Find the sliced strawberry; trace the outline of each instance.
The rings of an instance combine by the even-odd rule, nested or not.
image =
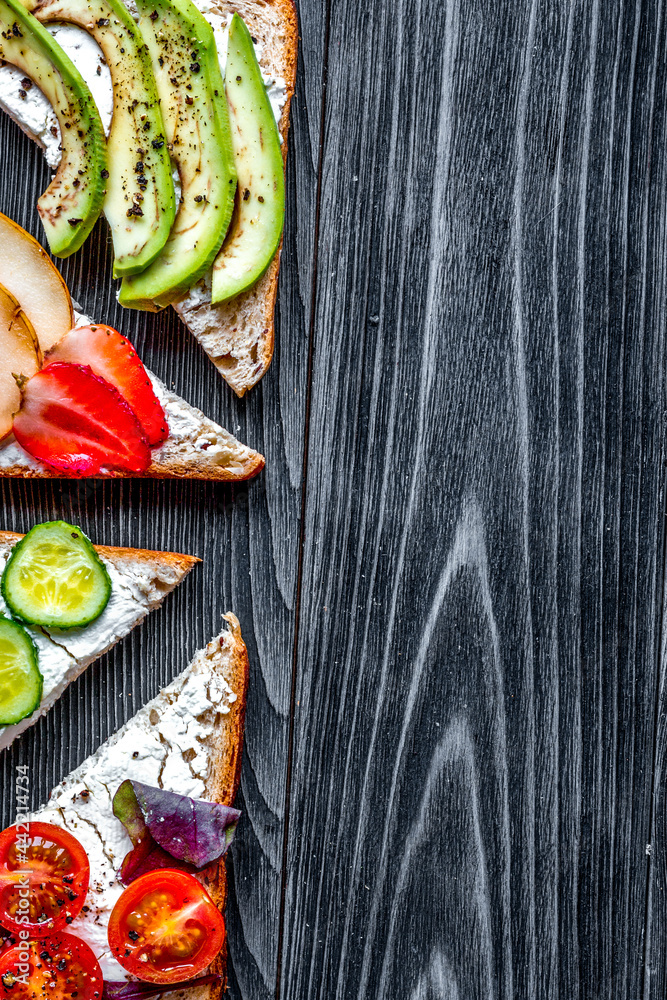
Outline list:
[[[91,325],[73,329],[49,351],[45,359],[45,366],[56,360],[89,366],[94,372],[116,387],[136,414],[151,447],[157,447],[167,439],[169,432],[166,416],[143,365],[131,343],[115,329],[104,325]]]
[[[151,452],[143,430],[133,411],[115,387],[97,375],[89,367],[56,361],[33,376],[23,386],[21,408],[14,418],[13,430],[18,443],[34,458],[62,472],[77,476],[92,476],[108,470],[141,473],[147,470],[151,461]]]

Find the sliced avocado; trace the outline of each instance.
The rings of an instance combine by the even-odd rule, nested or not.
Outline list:
[[[225,80],[238,182],[237,208],[232,225],[213,267],[212,302],[217,303],[228,300],[253,286],[266,271],[278,248],[283,230],[285,199],[283,162],[279,135],[249,31],[239,15],[234,14],[230,25]]]
[[[61,257],[67,257],[82,246],[102,209],[107,176],[106,145],[103,128],[94,100],[85,82],[70,60],[44,27],[16,0],[0,0],[0,64],[13,64],[34,81],[52,105],[59,122],[62,139],[62,156],[56,175],[37,203],[52,254]]]
[[[91,34],[102,50],[111,74],[113,87],[113,113],[108,142],[109,176],[103,210],[111,228],[114,248],[114,276],[119,277],[144,270],[157,256],[167,240],[176,212],[175,195],[161,112],[149,52],[137,25],[119,0],[23,0],[40,22],[64,21],[76,24]]]
[[[223,83],[212,29],[190,0],[137,0],[141,29],[151,53],[170,151],[180,176],[182,194],[174,225],[163,251],[143,273],[124,279],[119,296],[120,305],[150,310],[167,305],[181,297],[209,268],[222,243],[232,215],[236,182],[228,115]]]

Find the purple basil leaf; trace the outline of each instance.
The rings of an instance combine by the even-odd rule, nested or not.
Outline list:
[[[134,847],[125,857],[119,871],[119,879],[123,884],[128,885],[135,879],[147,872],[162,868],[176,869],[192,873],[198,871],[193,865],[175,858],[158,845],[148,832],[146,838]]]
[[[133,981],[105,981],[103,989],[103,1000],[142,1000],[168,992],[207,985],[220,982],[221,976],[210,974],[179,983],[167,985]]]
[[[231,843],[240,814],[238,810],[220,804],[194,799],[127,779],[121,785],[114,799],[114,814],[123,822],[135,846],[143,845],[146,859],[150,853],[146,844],[147,834],[171,857],[200,869],[220,859]],[[165,867],[164,863],[153,867]]]

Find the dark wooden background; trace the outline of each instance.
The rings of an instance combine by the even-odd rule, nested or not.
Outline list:
[[[667,990],[667,606],[664,590],[667,139],[665,4],[651,0],[300,0],[301,49],[288,164],[289,206],[280,289],[278,349],[267,378],[239,403],[170,312],[154,318],[120,311],[113,296],[107,233],[104,228],[63,269],[74,295],[94,318],[121,325],[154,371],[268,457],[264,475],[235,489],[192,483],[0,483],[4,527],[24,530],[37,520],[59,516],[76,520],[99,542],[181,549],[205,561],[149,621],[74,683],[53,711],[0,758],[4,824],[12,818],[12,768],[32,764],[34,803],[176,672],[217,629],[227,607],[238,613],[251,655],[251,681],[242,790],[244,817],[233,854],[230,910],[231,995],[242,1000],[544,998],[663,999]],[[49,175],[36,149],[4,118],[0,123],[0,209],[40,236],[34,204]]]

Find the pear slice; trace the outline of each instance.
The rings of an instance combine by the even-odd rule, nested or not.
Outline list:
[[[19,299],[23,311],[37,336],[40,350],[43,354],[62,338],[74,325],[74,320],[70,295],[64,280],[46,252],[32,236],[6,216],[0,213],[0,283],[9,294]]]
[[[4,286],[0,286],[0,441],[9,435],[12,430],[14,413],[20,408],[21,394],[14,375],[29,377],[35,374],[41,367],[42,357],[38,339],[34,329],[27,316],[16,299]]]

